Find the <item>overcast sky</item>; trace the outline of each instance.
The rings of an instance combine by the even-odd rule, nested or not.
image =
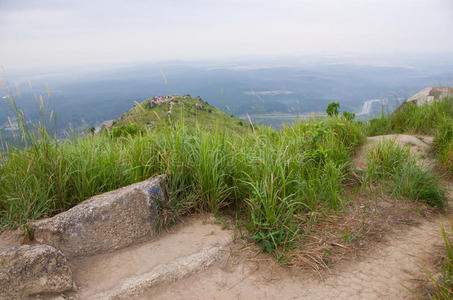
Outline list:
[[[453,0],[280,0],[276,1],[256,0],[108,0],[104,1],[64,0],[0,0],[0,64],[7,68],[44,66],[49,67],[79,65],[127,63],[145,61],[207,59],[246,56],[280,56],[285,55],[361,53],[373,54],[390,53],[422,53],[453,52]]]

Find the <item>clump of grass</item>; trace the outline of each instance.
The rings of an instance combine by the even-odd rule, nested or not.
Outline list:
[[[434,207],[444,208],[446,201],[445,190],[439,182],[439,177],[432,171],[421,167],[413,162],[409,162],[402,165],[402,168],[397,173],[392,176],[392,178],[395,183],[394,188],[394,193],[396,196],[403,197],[416,201],[420,201]]]
[[[392,194],[398,197],[404,198],[425,203],[431,206],[442,208],[446,202],[445,190],[439,182],[438,176],[431,170],[417,164],[416,157],[410,153],[410,149],[401,147],[394,139],[388,139],[380,142],[374,147],[369,150],[367,154],[368,172],[369,179],[373,181],[384,180],[391,188]]]
[[[440,120],[438,128],[437,128],[433,142],[433,146],[434,150],[437,154],[440,161],[441,165],[445,170],[451,174],[453,174],[453,118],[446,116]]]
[[[408,148],[401,147],[396,140],[392,139],[384,139],[378,143],[375,147],[370,148],[367,154],[367,159],[368,173],[371,178],[374,179],[385,177],[387,178],[391,176],[400,172],[403,167],[409,160],[413,159]]]

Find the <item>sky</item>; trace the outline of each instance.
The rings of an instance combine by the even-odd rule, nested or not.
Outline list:
[[[89,0],[0,0],[0,64],[6,68],[53,67],[100,65],[178,60],[226,59],[234,57],[261,57],[324,54],[394,54],[453,53],[453,0],[281,0],[277,1],[253,0],[122,0]]]

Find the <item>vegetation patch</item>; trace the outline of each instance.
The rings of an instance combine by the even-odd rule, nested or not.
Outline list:
[[[79,135],[73,134],[70,139],[59,141],[49,133],[43,122],[30,129],[27,122],[19,122],[25,147],[9,144],[5,145],[0,164],[0,214],[3,228],[14,228],[31,220],[47,217],[63,211],[92,196],[146,179],[157,174],[167,174],[170,202],[160,206],[162,224],[175,222],[181,215],[194,211],[232,212],[242,219],[251,235],[250,239],[260,245],[265,252],[282,253],[293,247],[301,232],[304,216],[325,207],[335,210],[345,208],[345,203],[342,197],[343,182],[347,176],[351,157],[364,140],[360,125],[354,121],[339,117],[301,122],[277,131],[268,127],[258,127],[246,128],[241,134],[235,131],[236,127],[222,127],[223,119],[205,124],[193,119],[191,111],[182,110],[179,118],[173,120],[174,108],[171,116],[156,121],[152,128],[140,124],[140,117],[127,123],[117,122],[112,130],[105,130],[98,134]],[[18,112],[19,120],[26,118]],[[235,119],[228,116],[228,120],[235,123]]]
[[[419,106],[415,104],[409,103],[402,106],[396,111],[389,115],[382,114],[379,118],[371,119],[365,126],[365,131],[368,136],[380,135],[394,133],[428,134],[436,136],[433,143],[434,151],[439,159],[441,167],[451,175],[453,172],[453,98],[447,98],[439,101],[435,101]]]
[[[439,126],[441,120],[445,117],[453,117],[453,98],[446,98],[439,101],[433,101],[420,106],[413,103],[408,103],[404,104],[398,109],[390,115],[385,115],[383,112],[380,117],[368,121],[365,127],[367,136],[373,136],[394,133],[430,134],[434,134]]]
[[[389,139],[380,142],[374,147],[369,150],[367,154],[368,174],[368,180],[374,181],[381,180],[389,187],[393,196],[421,202],[441,208],[445,206],[447,200],[445,190],[439,182],[439,177],[431,170],[417,163],[415,156],[411,154],[410,149],[401,147],[395,140]]]

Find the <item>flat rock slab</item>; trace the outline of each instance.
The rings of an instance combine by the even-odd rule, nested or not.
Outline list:
[[[134,243],[142,242],[151,239],[155,234],[154,225],[158,210],[158,200],[166,201],[166,197],[162,185],[165,176],[159,176],[113,191],[92,197],[67,211],[50,218],[30,223],[33,234],[34,242],[51,245],[60,250],[68,257],[86,256],[109,251],[125,247]]]
[[[165,233],[153,240],[112,252],[86,257],[75,258],[71,262],[74,274],[74,280],[78,288],[75,298],[80,299],[128,299],[130,295],[138,294],[145,289],[162,283],[176,280],[196,271],[201,270],[216,261],[219,256],[225,254],[225,249],[232,241],[234,233],[230,230],[222,230],[221,226],[215,223],[215,219],[209,215],[186,218],[184,222],[172,228],[170,232]]]
[[[26,245],[3,251],[0,255],[0,299],[16,299],[39,293],[56,293],[66,291],[72,289],[73,285],[71,269],[67,260],[61,251],[47,245]]]

